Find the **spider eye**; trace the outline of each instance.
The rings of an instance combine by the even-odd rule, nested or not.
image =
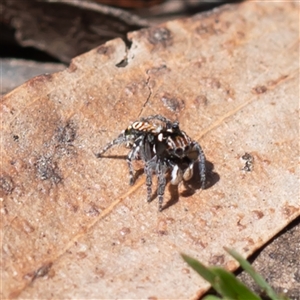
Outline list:
[[[127,128],[124,133],[125,135],[126,136],[131,134],[132,128]]]
[[[177,128],[174,127],[174,123],[168,122],[166,124],[166,131],[169,132],[173,133],[173,130]]]
[[[172,124],[172,128],[175,129],[179,129],[179,123],[177,122],[175,122]]]
[[[182,156],[184,152],[182,148],[178,148],[175,150],[175,154],[180,157]]]
[[[124,134],[127,140],[128,139],[133,139],[135,138],[135,134],[134,130],[131,126],[129,127],[125,130]]]
[[[124,135],[126,144],[126,148],[127,147],[131,148],[135,139],[136,139],[136,135],[135,137],[132,127],[127,128],[124,132]]]

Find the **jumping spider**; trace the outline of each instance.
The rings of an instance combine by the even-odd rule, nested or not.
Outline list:
[[[152,193],[152,175],[154,171],[158,178],[158,185],[159,211],[161,211],[166,183],[165,176],[168,170],[171,170],[171,184],[178,185],[182,180],[186,181],[192,178],[194,164],[198,162],[202,190],[204,189],[206,176],[205,171],[205,157],[201,147],[197,142],[193,140],[183,131],[179,127],[179,123],[170,121],[170,120],[160,115],[154,115],[143,118],[133,123],[114,140],[106,145],[97,155],[98,158],[109,149],[115,145],[124,144],[131,149],[127,157],[127,161],[129,169],[130,185],[134,185],[134,171],[132,163],[133,160],[142,160],[144,163],[144,171],[146,175],[147,195],[147,201],[150,202]],[[157,124],[151,120],[159,121],[161,123]]]

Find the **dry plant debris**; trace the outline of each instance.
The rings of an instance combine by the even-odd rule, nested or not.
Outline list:
[[[0,4],[1,13],[2,13],[0,22],[2,22],[15,30],[15,37],[19,44],[26,47],[31,46],[46,52],[64,62],[70,62],[71,58],[87,51],[113,38],[119,37],[125,39],[128,31],[136,30],[150,25],[150,22],[141,18],[134,14],[121,9],[108,6],[92,1],[76,0],[29,0],[25,1],[13,0],[3,0]]]
[[[207,291],[208,285],[188,268],[178,253],[184,252],[208,264],[221,265],[233,270],[238,266],[222,249],[226,245],[247,257],[299,215],[298,120],[299,80],[298,47],[299,37],[297,3],[247,3],[225,6],[210,13],[197,15],[192,18],[174,21],[129,34],[132,46],[128,50],[121,39],[115,39],[73,60],[68,69],[59,73],[34,78],[1,99],[1,151],[2,161],[0,179],[1,196],[2,298],[170,298],[195,299]],[[190,190],[171,188],[164,197],[169,207],[159,214],[155,203],[146,204],[143,174],[132,188],[128,186],[128,170],[124,159],[107,158],[97,159],[94,154],[132,121],[158,112],[173,120],[178,119],[183,130],[200,142],[208,159],[210,168],[208,189],[201,191],[197,181],[192,181]],[[250,171],[243,170],[245,152],[253,158]],[[125,155],[128,150],[121,148],[113,150],[111,155]]]

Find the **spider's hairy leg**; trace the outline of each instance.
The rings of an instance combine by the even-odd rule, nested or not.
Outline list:
[[[155,170],[155,164],[157,159],[156,156],[155,156],[151,158],[151,153],[150,144],[149,140],[144,137],[146,136],[144,136],[141,142],[140,151],[140,156],[141,158],[144,162],[144,172],[146,175],[147,196],[147,202],[151,202],[152,190],[152,174],[154,168]]]
[[[206,161],[204,153],[201,147],[198,143],[194,141],[193,144],[195,145],[193,146],[196,151],[197,151],[198,155],[198,160],[200,173],[201,187],[203,189],[205,189],[206,177],[206,172],[205,161]]]
[[[164,195],[166,183],[165,172],[166,172],[166,168],[163,162],[159,161],[158,162],[157,169],[158,185],[158,189],[159,207],[159,211],[162,211],[162,206]]]
[[[124,143],[126,140],[126,138],[123,131],[118,137],[111,142],[107,144],[104,148],[99,151],[96,155],[97,158],[101,157],[101,155],[114,146],[117,145]]]
[[[129,169],[129,185],[133,185],[134,183],[134,169],[132,164],[132,160],[137,158],[139,155],[140,149],[143,142],[143,140],[142,138],[138,138],[134,143],[132,148],[127,157],[127,162]]]
[[[129,171],[129,185],[133,185],[134,183],[134,169],[132,164],[132,160],[134,156],[134,152],[135,152],[133,148],[129,153],[126,160],[128,165]]]
[[[173,162],[169,160],[168,163],[171,166],[172,170],[171,175],[171,179],[170,183],[173,185],[178,185],[182,180],[183,176],[182,171],[179,167],[178,165]]]
[[[185,171],[184,171],[183,175],[183,179],[186,181],[190,180],[192,178],[193,174],[194,160],[192,163],[191,162]]]
[[[146,179],[147,193],[147,202],[151,202],[152,190],[152,168],[149,161],[145,163],[144,171],[146,175]]]

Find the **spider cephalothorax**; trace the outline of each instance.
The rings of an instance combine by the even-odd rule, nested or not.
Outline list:
[[[175,185],[179,184],[182,180],[187,181],[193,176],[193,171],[194,163],[198,162],[199,166],[200,178],[203,190],[205,187],[205,157],[201,147],[197,142],[192,140],[184,131],[180,130],[178,122],[173,122],[160,115],[153,115],[142,119],[133,123],[114,140],[105,146],[96,156],[99,157],[110,148],[115,145],[124,144],[131,149],[127,157],[127,162],[129,167],[130,181],[131,186],[134,182],[134,172],[132,160],[142,160],[144,164],[144,170],[146,175],[147,195],[147,201],[151,201],[152,187],[152,178],[153,172],[157,175],[158,179],[159,210],[162,210],[163,197],[166,184],[166,180],[165,176],[168,170],[171,170],[171,184]]]

